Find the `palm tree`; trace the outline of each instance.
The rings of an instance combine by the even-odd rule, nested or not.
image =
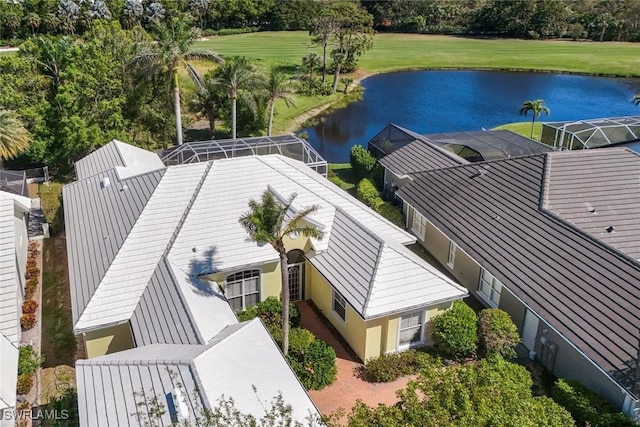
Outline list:
[[[237,124],[236,120],[237,112],[237,101],[240,96],[254,112],[256,111],[255,94],[251,91],[264,85],[254,68],[245,57],[230,60],[217,70],[215,76],[211,82],[213,86],[224,89],[231,100],[231,130],[233,139],[237,138]]]
[[[550,114],[550,109],[544,105],[544,100],[540,99],[531,101],[531,100],[524,102],[520,110],[520,114],[526,116],[529,111],[531,111],[533,115],[532,118],[531,134],[531,138],[533,138],[533,135],[535,120],[538,116],[539,118],[542,112],[547,116]]]
[[[31,135],[19,118],[18,119],[12,111],[0,109],[0,166],[2,161],[3,160],[13,158],[28,148],[31,140]]]
[[[209,128],[212,138],[215,138],[215,122],[218,117],[218,110],[223,101],[223,96],[211,82],[212,81],[205,81],[203,85],[198,88],[192,99],[191,104],[192,110],[197,112],[201,116],[205,117],[209,122]]]
[[[264,89],[266,93],[268,102],[267,103],[269,115],[267,135],[271,136],[275,105],[278,99],[282,99],[287,107],[294,106],[295,102],[293,95],[293,81],[284,73],[275,68],[271,68],[268,75],[266,76]]]
[[[283,329],[283,338],[282,349],[284,354],[288,354],[289,334],[289,307],[290,301],[288,277],[288,269],[287,252],[283,242],[284,237],[290,234],[296,234],[308,237],[319,238],[323,235],[320,230],[306,221],[307,217],[318,210],[318,206],[313,206],[294,211],[291,218],[286,218],[292,207],[296,194],[292,194],[287,201],[281,202],[277,201],[275,196],[269,189],[263,193],[260,201],[249,200],[249,211],[240,217],[239,222],[245,228],[251,241],[270,244],[279,254],[282,283]]]
[[[199,88],[201,83],[197,73],[189,61],[195,59],[215,63],[223,62],[222,58],[215,52],[203,50],[191,50],[192,45],[199,38],[199,30],[193,28],[190,21],[185,18],[175,18],[164,25],[157,25],[157,35],[155,43],[145,43],[138,46],[137,52],[130,62],[146,75],[152,75],[158,73],[165,73],[169,75],[174,94],[174,109],[176,124],[176,133],[178,146],[182,144],[182,136],[180,82],[179,70],[182,68],[186,69],[190,77]]]
[[[310,52],[307,56],[303,57],[303,65],[309,69],[309,79],[310,85],[313,80],[313,74],[315,69],[320,65],[321,61],[320,56],[314,52]]]

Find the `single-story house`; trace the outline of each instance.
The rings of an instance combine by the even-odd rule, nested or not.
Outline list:
[[[446,267],[473,295],[490,307],[498,307],[508,312],[520,330],[523,343],[542,364],[555,375],[578,380],[611,401],[627,414],[638,417],[638,352],[640,313],[640,155],[624,147],[570,152],[554,152],[452,167],[413,174],[412,181],[397,192],[404,203],[407,225],[426,249]]]
[[[385,191],[391,194],[411,180],[411,174],[458,165],[554,151],[552,147],[507,130],[498,130],[440,133],[422,135],[390,123],[386,128],[369,141],[368,148],[379,157],[379,162],[384,169]]]
[[[15,419],[3,416],[4,411],[11,411],[15,408],[16,400],[16,388],[18,365],[18,359],[21,331],[20,324],[21,308],[24,298],[24,282],[28,245],[27,222],[27,215],[31,205],[31,199],[17,194],[4,191],[0,191],[0,362],[0,426],[14,426]]]
[[[292,211],[316,204],[320,208],[308,220],[323,230],[322,240],[289,235],[285,243],[288,252],[291,300],[312,299],[363,360],[430,341],[429,319],[469,293],[404,246],[416,242],[414,236],[389,222],[303,163],[281,155],[248,156],[165,167],[156,155],[114,140],[75,164],[78,180],[63,188],[74,332],[83,336],[89,359],[155,344],[208,345],[230,325],[238,324],[234,312],[281,292],[279,256],[269,245],[249,241],[237,219],[248,210],[248,201],[259,198],[267,188],[282,200],[297,193]],[[239,359],[248,364],[260,353],[249,351]],[[79,388],[79,394],[89,393],[88,388]],[[238,376],[237,381],[252,381]]]

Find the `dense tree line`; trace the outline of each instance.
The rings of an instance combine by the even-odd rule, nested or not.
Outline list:
[[[376,31],[447,34],[491,35],[528,38],[543,38],[560,37],[635,41],[640,39],[640,2],[633,0],[372,0],[354,1],[367,9],[372,14]],[[0,0],[0,40],[23,39],[35,34],[57,35],[82,34],[88,31],[96,20],[116,20],[126,29],[140,25],[147,29],[156,23],[189,14],[206,35],[222,29],[303,30],[312,30],[315,22],[324,15],[331,0],[290,0],[286,1],[268,0]]]

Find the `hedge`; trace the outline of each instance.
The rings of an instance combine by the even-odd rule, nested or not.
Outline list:
[[[520,341],[517,327],[513,322],[510,315],[503,310],[490,308],[482,310],[478,317],[478,344],[480,352],[485,355],[490,355],[499,354],[504,357],[508,358],[512,358],[516,356],[515,347]]]
[[[588,425],[602,427],[631,427],[636,425],[630,418],[617,410],[606,400],[576,381],[563,379],[559,379],[554,385],[551,392],[552,398],[559,404],[569,411],[578,425],[583,426]]]
[[[248,321],[259,316],[269,331],[282,328],[282,303],[278,298],[271,296],[253,306],[248,307],[244,310],[240,311],[236,313],[239,321]],[[296,307],[293,303],[290,303],[289,310],[289,320],[291,327],[298,327],[300,320],[300,314]]]
[[[289,351],[286,358],[292,368],[300,381],[307,390],[319,390],[331,384],[335,381],[337,373],[335,350],[323,341],[317,339],[309,330],[298,328],[294,328],[290,330],[289,341]]]
[[[471,356],[477,351],[477,317],[474,311],[468,305],[461,301],[455,301],[452,308],[443,313],[433,318],[433,337],[436,347],[446,355],[458,359]]]
[[[374,185],[369,179],[365,178],[360,180],[357,186],[357,198],[365,204],[373,209],[377,211],[378,209],[384,202],[380,196],[379,192]]]
[[[376,164],[377,160],[367,149],[360,145],[353,145],[350,150],[350,162],[354,174],[358,179],[367,177],[373,169]]]
[[[367,361],[364,368],[364,371],[368,380],[374,382],[389,382],[401,377],[417,373],[422,369],[441,366],[440,360],[435,358],[429,354],[424,352],[413,350],[408,350],[399,353],[385,354]]]
[[[384,202],[378,206],[377,211],[378,213],[394,224],[400,227],[404,227],[405,225],[404,219],[402,214],[399,209],[388,202]]]

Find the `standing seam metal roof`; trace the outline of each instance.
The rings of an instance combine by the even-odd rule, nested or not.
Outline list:
[[[629,258],[541,208],[544,189],[545,168],[550,167],[548,159],[553,156],[568,155],[572,153],[552,153],[445,169],[414,175],[414,181],[401,189],[399,195],[420,212],[482,266],[489,271],[512,292],[624,387],[630,390],[629,368],[637,356],[637,326],[640,322],[640,265]],[[590,163],[585,162],[581,165],[588,174]],[[600,151],[600,156],[609,156],[611,151]]]

